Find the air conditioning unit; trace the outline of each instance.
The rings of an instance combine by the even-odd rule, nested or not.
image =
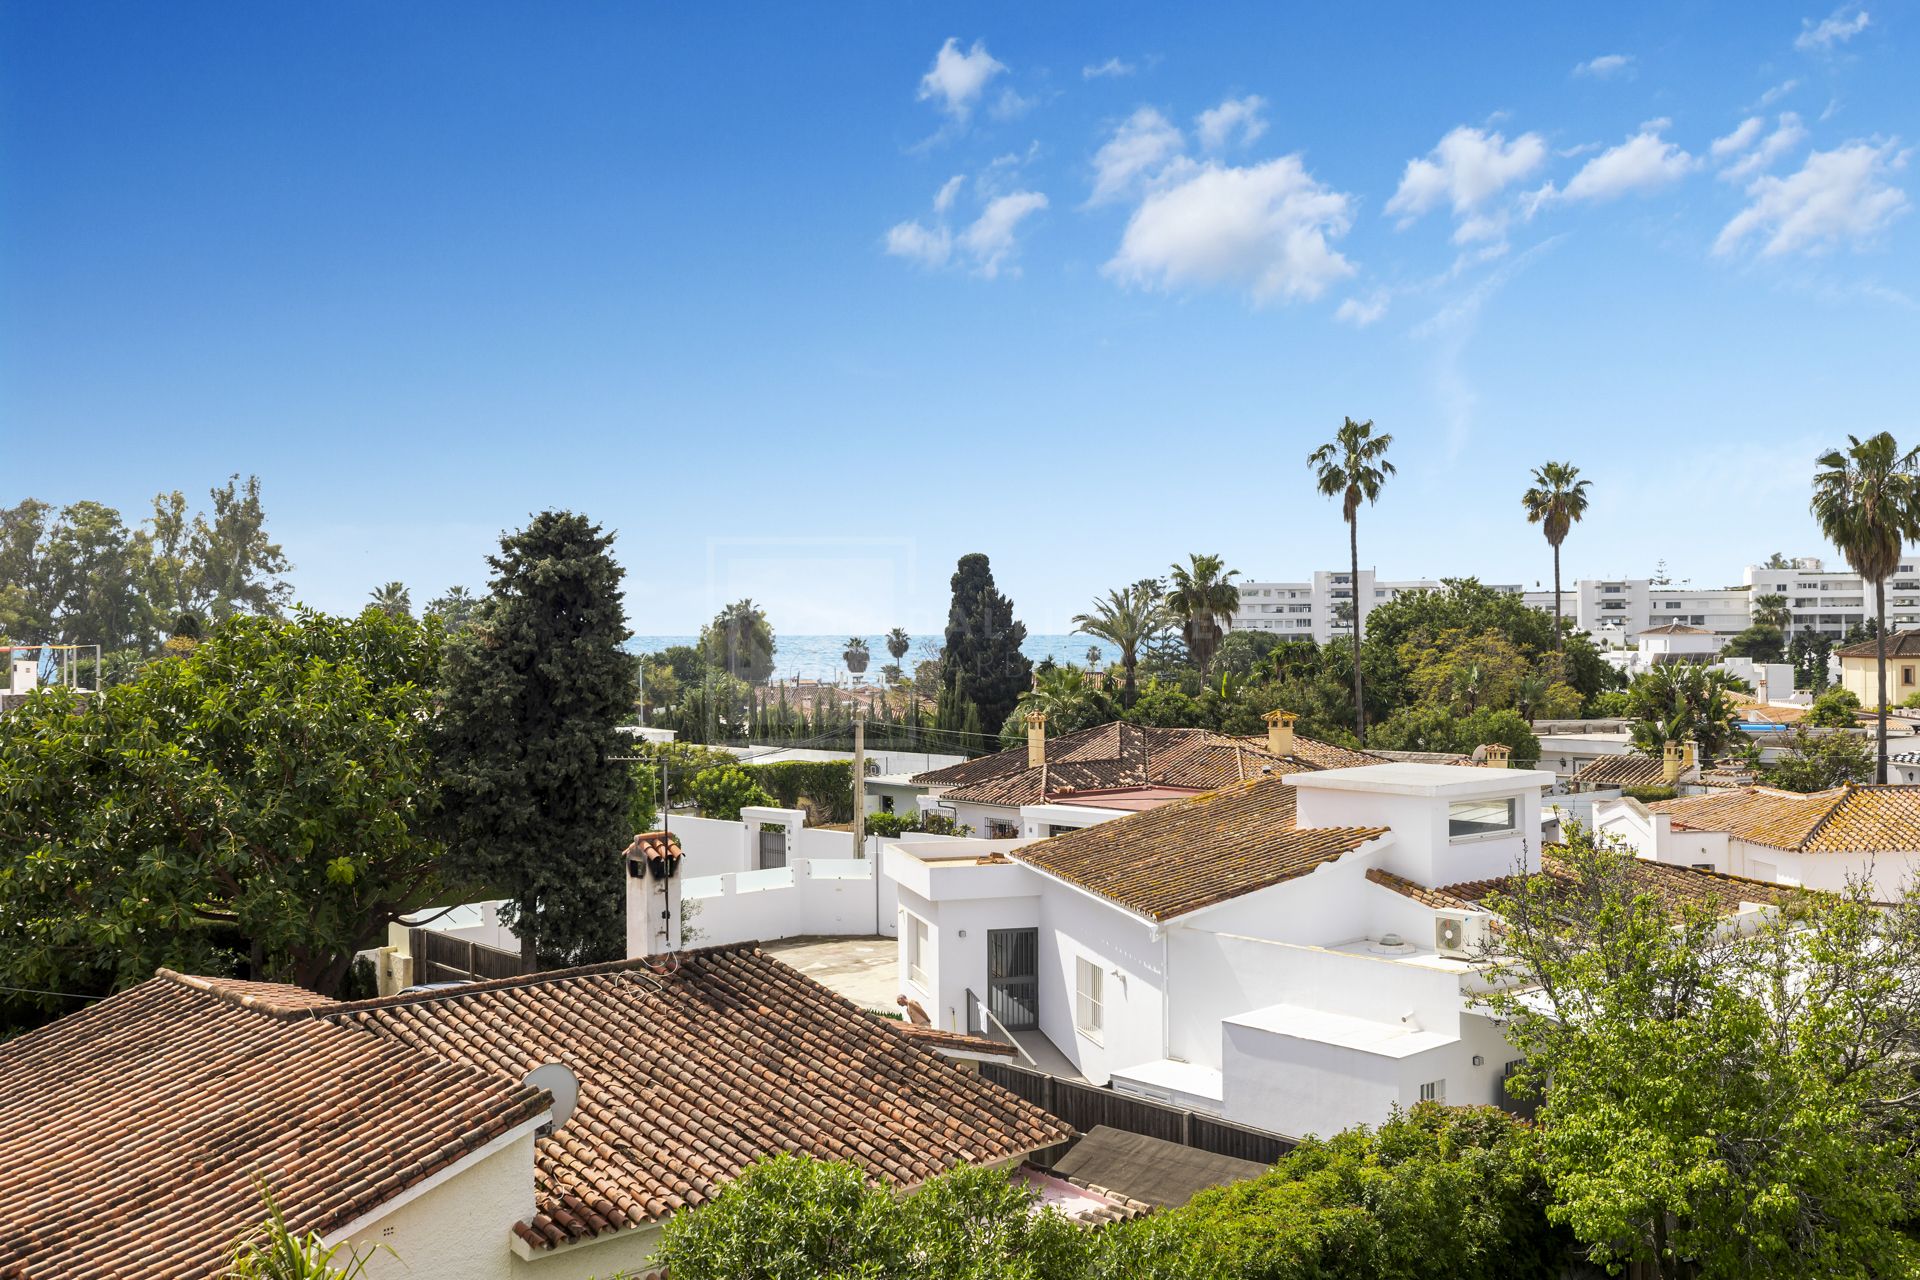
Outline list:
[[[1453,958],[1471,958],[1479,953],[1485,945],[1487,933],[1487,918],[1477,913],[1439,912],[1435,920],[1435,950],[1442,956]]]

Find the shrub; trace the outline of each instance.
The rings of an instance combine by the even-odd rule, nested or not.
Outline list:
[[[807,799],[823,813],[827,821],[836,823],[852,821],[853,805],[850,761],[786,761],[776,763],[744,766],[749,776],[783,808],[799,808],[801,799]]]
[[[1674,788],[1663,786],[1643,786],[1622,788],[1622,795],[1644,803],[1655,803],[1675,799],[1679,793]]]
[[[1835,686],[1829,688],[1814,699],[1804,723],[1817,727],[1842,728],[1854,726],[1857,711],[1862,707],[1858,697],[1843,687]]]
[[[915,829],[916,815],[900,813],[876,812],[866,815],[866,826],[867,833],[889,839],[896,838],[907,832]]]
[[[747,771],[735,765],[704,769],[692,779],[689,791],[702,817],[735,821],[740,820],[742,808],[750,806],[769,806],[774,802]]]

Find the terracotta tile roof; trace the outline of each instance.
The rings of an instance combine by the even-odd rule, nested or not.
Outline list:
[[[889,1020],[879,1020],[749,944],[682,953],[676,968],[636,961],[528,976],[336,1008],[330,1018],[516,1080],[541,1063],[561,1061],[578,1075],[581,1095],[571,1119],[537,1146],[533,1218],[515,1231],[535,1247],[557,1245],[658,1218],[704,1201],[758,1157],[785,1150],[847,1160],[883,1181],[909,1186],[961,1163],[1006,1160],[1067,1139],[1072,1129],[1039,1108],[922,1048]]]
[[[1292,754],[1282,757],[1268,753],[1266,736],[1236,737],[1196,728],[1153,728],[1116,721],[1047,739],[1045,765],[1029,768],[1025,745],[913,776],[913,783],[949,787],[942,799],[1013,806],[1069,797],[1073,792],[1133,787],[1167,786],[1206,790],[1265,775],[1380,763],[1380,758],[1296,735]]]
[[[1169,919],[1304,874],[1386,833],[1386,828],[1296,828],[1294,790],[1279,776],[1248,781],[1014,849],[1012,857],[1154,920]]]
[[[949,1050],[1014,1058],[1018,1051],[1014,1045],[985,1037],[972,1035],[872,1014],[876,1018],[884,1022],[913,1041],[935,1051]]]
[[[1675,829],[1724,831],[1750,843],[1799,852],[1867,852],[1920,850],[1920,785],[1848,786],[1804,794],[1751,786],[1722,794],[1683,798],[1649,805],[1649,811],[1668,815]]]
[[[1886,637],[1886,655],[1890,658],[1920,656],[1920,629],[1890,631]],[[1870,638],[1850,645],[1834,650],[1835,657],[1875,659],[1878,653],[1878,640]]]
[[[1636,634],[1641,636],[1654,635],[1712,635],[1716,634],[1712,629],[1678,622],[1670,622],[1641,630]]]
[[[547,1110],[551,1102],[544,1092],[301,1012],[318,1001],[270,984],[182,979],[163,970],[159,977],[0,1045],[0,1275],[11,1277],[209,1277],[223,1269],[232,1245],[265,1216],[254,1179],[266,1179],[296,1230],[330,1232]]]
[[[1456,897],[1446,892],[1429,888],[1416,882],[1378,868],[1369,868],[1365,874],[1368,881],[1401,894],[1425,906],[1440,910],[1461,910],[1476,909],[1473,903],[1463,898]]]
[[[624,852],[626,858],[634,860],[644,859],[651,874],[656,878],[664,878],[671,875],[683,856],[681,845],[678,836],[665,831],[657,830],[637,835]]]
[[[1657,757],[1631,753],[1599,756],[1583,765],[1571,776],[1570,781],[1583,786],[1598,787],[1656,787],[1667,785],[1664,776],[1664,761]]]
[[[1744,902],[1780,905],[1802,897],[1807,891],[1790,886],[1628,857],[1625,868],[1638,893],[1650,894],[1672,909],[1693,905],[1729,913],[1739,910]],[[1515,877],[1501,877],[1443,886],[1440,894],[1483,907],[1497,893],[1510,892],[1515,886]],[[1543,853],[1541,875],[1563,882],[1572,878],[1564,863],[1550,850]]]

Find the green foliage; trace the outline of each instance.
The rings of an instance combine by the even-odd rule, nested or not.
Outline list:
[[[1766,779],[1769,785],[1796,792],[1815,792],[1848,783],[1867,783],[1873,779],[1875,762],[1872,750],[1863,738],[1846,731],[1815,735],[1802,728],[1793,734],[1787,752],[1766,769]]]
[[[644,756],[656,772],[665,774],[667,784],[666,788],[669,804],[678,805],[690,802],[692,780],[701,771],[711,768],[738,765],[738,757],[729,751],[696,743],[675,740],[661,743],[643,742],[635,744],[637,754]]]
[[[1722,652],[1725,657],[1744,657],[1759,663],[1777,663],[1785,660],[1786,646],[1783,634],[1779,628],[1771,625],[1755,624],[1742,631],[1729,640]]]
[[[1636,800],[1644,804],[1658,803],[1676,798],[1679,794],[1675,788],[1663,786],[1642,786],[1622,788],[1622,795]]]
[[[301,1235],[290,1227],[273,1196],[263,1185],[261,1193],[268,1216],[251,1238],[236,1244],[227,1269],[219,1280],[358,1280],[367,1273],[373,1259],[382,1251],[397,1259],[398,1255],[384,1245],[357,1250],[347,1241],[328,1246],[318,1231]]]
[[[1470,753],[1484,744],[1505,744],[1511,748],[1514,767],[1533,767],[1541,755],[1540,743],[1525,719],[1513,710],[1483,708],[1463,717],[1439,706],[1402,707],[1376,728],[1370,745],[1386,750]]]
[[[1602,1265],[1639,1262],[1667,1277],[1717,1278],[1907,1274],[1916,1257],[1901,1228],[1912,1217],[1913,1081],[1904,1047],[1916,1031],[1911,993],[1920,981],[1920,898],[1878,910],[1865,884],[1815,898],[1749,929],[1732,929],[1708,906],[1677,908],[1637,888],[1631,855],[1574,826],[1560,857],[1565,876],[1526,878],[1494,907],[1507,923],[1490,1002],[1525,1061],[1512,1085],[1540,1102],[1531,1146],[1550,1191],[1549,1218],[1568,1227]]]
[[[1554,567],[1554,606],[1553,611],[1554,647],[1557,652],[1562,644],[1561,576],[1560,549],[1572,525],[1583,517],[1589,505],[1588,489],[1591,482],[1578,479],[1578,468],[1569,463],[1550,461],[1533,470],[1533,485],[1521,497],[1528,521],[1542,526],[1544,536],[1552,548]]]
[[[463,632],[477,617],[483,602],[464,586],[456,585],[427,603],[425,613],[439,619],[445,632],[450,636]]]
[[[756,782],[753,775],[739,765],[730,765],[704,769],[694,776],[689,787],[689,795],[698,808],[701,817],[737,821],[744,807],[770,807],[774,798]]]
[[[616,728],[630,718],[638,689],[619,592],[623,572],[611,554],[612,538],[582,516],[548,511],[502,541],[482,618],[449,645],[443,700],[436,733],[452,817],[448,869],[458,879],[506,898],[503,920],[546,967],[613,959],[624,954],[624,893],[619,853],[630,841],[634,775],[617,757],[632,753],[632,741]]]
[[[1043,669],[1037,675],[1033,688],[1024,693],[1001,725],[1000,740],[1003,748],[1023,744],[1029,736],[1025,717],[1029,712],[1038,711],[1047,714],[1046,733],[1055,736],[1097,726],[1115,719],[1119,712],[1110,698],[1090,681],[1083,669],[1070,664]]]
[[[1169,587],[1164,603],[1165,611],[1182,622],[1182,635],[1196,668],[1206,671],[1223,632],[1221,618],[1229,618],[1239,607],[1239,591],[1232,581],[1239,571],[1226,569],[1223,557],[1211,554],[1191,554],[1187,566],[1175,564],[1170,567]]]
[[[952,592],[941,672],[945,719],[938,722],[937,728],[981,734],[985,724],[1001,725],[1031,682],[1032,664],[1020,651],[1028,633],[1024,624],[1014,620],[1012,601],[996,589],[988,558],[982,553],[962,555],[950,582]]]
[[[748,777],[782,808],[798,808],[802,799],[809,800],[828,822],[841,823],[851,821],[853,814],[851,761],[788,761],[745,767]]]
[[[772,674],[777,646],[772,628],[764,612],[749,599],[743,599],[725,607],[701,633],[700,654],[706,666],[749,684],[764,684]],[[691,685],[699,673],[689,673],[680,677]]]
[[[1856,722],[1857,713],[1862,709],[1860,699],[1849,690],[1841,686],[1831,686],[1814,699],[1802,722],[1812,727],[1835,728],[1852,728]]]
[[[918,816],[910,813],[877,811],[866,815],[865,825],[868,834],[891,840],[917,828]]]
[[[1591,718],[1604,719],[1612,719],[1625,718],[1631,714],[1631,699],[1624,690],[1607,690],[1596,695],[1589,701],[1586,711]]]
[[[630,763],[629,767],[632,777],[632,796],[629,807],[627,825],[635,835],[656,830],[661,793],[659,772],[650,761],[640,760]]]
[[[236,617],[183,657],[151,664],[135,679],[87,698],[62,689],[43,689],[0,721],[0,984],[75,992],[101,991],[147,979],[161,965],[193,972],[229,972],[249,947],[261,960],[254,976],[291,981],[331,995],[342,988],[354,952],[381,941],[388,922],[425,901],[436,885],[442,846],[430,830],[438,795],[425,731],[440,648],[439,629],[369,611],[351,621],[301,611],[290,621]]]
[[[1703,767],[1746,739],[1739,727],[1736,694],[1751,693],[1751,686],[1721,670],[1690,662],[1658,665],[1635,679],[1628,691],[1628,709],[1634,720],[1630,731],[1635,748],[1645,754],[1659,755],[1668,741],[1693,742]]]
[[[1104,600],[1096,600],[1090,612],[1076,615],[1072,621],[1076,632],[1108,641],[1118,649],[1124,676],[1122,699],[1123,705],[1132,705],[1137,690],[1136,673],[1141,651],[1155,641],[1168,627],[1168,616],[1157,581],[1148,579],[1109,593]]]
[[[370,606],[396,617],[412,617],[411,593],[404,583],[396,580],[387,582],[375,588],[369,595]]]

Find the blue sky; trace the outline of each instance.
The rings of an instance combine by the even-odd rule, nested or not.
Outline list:
[[[1204,550],[1259,578],[1345,563],[1345,528],[1312,488],[1303,457],[1350,413],[1391,432],[1400,473],[1361,522],[1362,559],[1392,578],[1462,573],[1531,584],[1551,574],[1545,544],[1517,507],[1531,465],[1566,458],[1594,481],[1593,509],[1566,545],[1568,576],[1651,571],[1717,584],[1770,551],[1820,552],[1805,506],[1812,455],[1852,431],[1920,439],[1920,284],[1913,202],[1920,32],[1899,9],[1768,4],[1484,7],[1463,21],[1441,6],[841,6],[20,4],[0,12],[0,497],[101,498],[136,516],[153,493],[257,471],[302,599],[339,610],[394,577],[424,598],[456,582],[480,588],[492,540],[543,506],[577,507],[619,530],[637,632],[688,631],[725,599],[750,593],[790,632],[937,627],[954,558],[984,550],[1030,627],[1056,631],[1096,593]]]

